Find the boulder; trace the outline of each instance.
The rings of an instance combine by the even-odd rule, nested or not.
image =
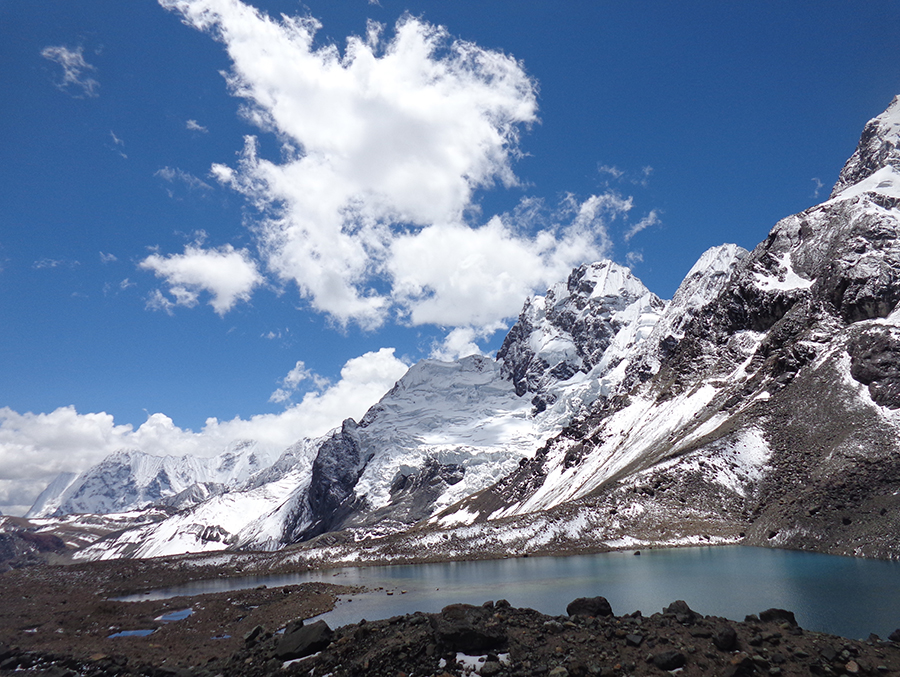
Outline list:
[[[686,663],[686,656],[681,652],[673,650],[667,650],[652,656],[652,662],[654,666],[662,670],[668,671],[677,669],[683,667]]]
[[[589,598],[578,598],[574,600],[567,606],[566,611],[569,616],[577,616],[579,615],[597,617],[613,615],[611,606],[607,599],[601,596]]]
[[[702,616],[690,608],[684,600],[676,600],[663,610],[663,615],[674,616],[679,623],[690,624]]]
[[[759,619],[763,622],[787,622],[794,626],[798,625],[793,612],[787,610],[775,608],[771,608],[759,613]]]
[[[451,650],[471,654],[483,653],[488,651],[505,649],[508,641],[505,627],[494,620],[492,610],[465,604],[453,604],[446,607],[437,615],[432,618],[432,624],[439,643]]]
[[[326,648],[331,643],[333,632],[325,621],[320,620],[309,625],[305,625],[293,623],[289,625],[284,635],[278,643],[274,653],[275,657],[281,660],[290,660],[311,655]]]
[[[721,651],[731,651],[737,646],[737,632],[730,626],[723,626],[717,630],[712,639],[714,646]]]

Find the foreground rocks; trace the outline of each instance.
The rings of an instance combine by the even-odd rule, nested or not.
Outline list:
[[[662,675],[672,670],[681,675],[900,675],[900,645],[872,636],[865,642],[801,630],[790,611],[770,608],[739,622],[698,614],[680,599],[654,615],[604,615],[606,599],[593,598],[576,603],[573,616],[551,617],[530,609],[513,608],[503,600],[478,606],[454,604],[435,614],[418,613],[331,629],[322,621],[306,624],[295,620],[280,634],[259,625],[245,635],[240,649],[199,666],[140,664],[121,655],[86,661],[65,656],[26,652],[0,645],[0,674],[69,676],[146,675],[150,677],[293,675],[395,677],[415,675],[441,677],[477,674],[486,676],[536,675],[550,677],[571,677],[631,675]],[[586,605],[601,609],[601,616],[583,614]]]

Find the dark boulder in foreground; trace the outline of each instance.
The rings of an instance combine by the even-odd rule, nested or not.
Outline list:
[[[774,608],[770,608],[770,609],[760,612],[759,617],[762,622],[786,622],[794,626],[798,625],[793,612],[782,609]]]
[[[469,653],[504,649],[507,644],[506,628],[494,619],[493,606],[477,607],[465,604],[453,604],[446,607],[432,618],[432,626],[439,644],[454,651]]]
[[[601,596],[590,598],[578,598],[573,601],[567,606],[566,611],[569,616],[580,616],[601,617],[610,616],[613,614],[611,606],[607,599]]]
[[[320,620],[308,625],[303,625],[302,622],[290,624],[275,648],[274,656],[281,660],[289,660],[306,657],[324,649],[331,643],[333,632],[325,621]]]

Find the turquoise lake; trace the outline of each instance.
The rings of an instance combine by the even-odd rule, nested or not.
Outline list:
[[[567,603],[578,597],[602,595],[609,600],[616,615],[640,610],[645,616],[659,611],[676,599],[683,599],[697,612],[743,621],[745,615],[776,607],[792,610],[802,628],[862,639],[874,632],[884,638],[900,626],[900,563],[744,546],[645,550],[637,557],[632,551],[561,557],[540,557],[417,565],[401,565],[337,569],[293,575],[259,576],[202,581],[124,599],[161,599],[181,595],[192,595],[267,585],[271,587],[310,581],[324,581],[384,590],[343,597],[334,610],[322,616],[333,628],[365,618],[371,620],[419,611],[434,612],[454,602],[480,604],[488,600],[507,599],[513,606],[530,607],[551,615],[564,614]]]

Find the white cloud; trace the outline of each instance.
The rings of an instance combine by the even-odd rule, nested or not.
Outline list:
[[[273,392],[269,400],[271,402],[281,403],[288,402],[297,390],[300,383],[306,380],[314,380],[320,386],[326,385],[328,381],[322,382],[311,370],[307,369],[303,361],[297,361],[295,365],[281,381],[282,387]]]
[[[813,177],[811,180],[814,184],[814,190],[811,198],[817,199],[819,196],[821,191],[825,184],[817,177]]]
[[[80,265],[80,262],[76,260],[60,260],[48,258],[44,258],[33,262],[32,267],[37,270],[48,269],[53,269],[62,266],[69,268],[74,268]]]
[[[101,252],[99,252],[101,262],[106,263],[114,262],[118,260],[114,254],[110,253]]]
[[[62,78],[57,82],[57,86],[64,91],[70,91],[70,87],[78,89],[84,97],[98,97],[99,82],[88,75],[88,73],[95,70],[94,66],[86,62],[83,56],[83,47],[72,50],[64,46],[47,46],[41,52],[41,56],[60,65],[63,70]]]
[[[190,119],[186,121],[186,127],[188,130],[195,131],[203,133],[208,133],[208,128],[200,124],[196,120]]]
[[[391,31],[370,21],[364,36],[347,38],[346,47],[315,42],[321,23],[307,16],[272,18],[238,0],[158,0],[163,7],[180,13],[185,23],[211,35],[225,46],[233,64],[226,80],[233,95],[244,100],[243,116],[264,132],[276,135],[283,149],[277,160],[261,156],[256,137],[247,136],[240,160],[232,166],[213,164],[211,174],[221,183],[243,194],[259,213],[250,227],[267,270],[282,283],[294,283],[313,309],[344,325],[353,321],[370,330],[393,318],[408,323],[468,328],[482,332],[517,313],[525,297],[568,275],[572,267],[610,254],[608,222],[631,208],[631,201],[611,193],[591,197],[582,203],[567,199],[568,215],[542,223],[531,218],[529,200],[516,212],[474,223],[476,191],[497,185],[517,186],[512,164],[519,156],[519,134],[537,120],[536,84],[514,57],[453,38],[445,29],[406,15]],[[183,300],[154,297],[158,307],[196,303],[196,297],[182,289]],[[600,171],[620,179],[624,173],[616,167],[600,166]]]
[[[164,167],[153,174],[170,183],[179,182],[183,184],[190,190],[212,190],[212,186],[203,181],[199,178],[189,173],[177,168]]]
[[[597,260],[609,252],[606,222],[631,208],[630,201],[611,195],[593,196],[580,205],[570,200],[567,226],[548,227],[530,238],[517,233],[505,218],[495,217],[477,230],[458,223],[431,226],[413,234],[398,236],[393,244],[388,265],[394,284],[394,295],[411,323],[470,327],[495,325],[499,320],[517,315],[524,299],[535,289],[543,289],[568,275],[572,268],[585,260]]]
[[[624,172],[617,167],[608,165],[598,165],[598,172],[602,174],[606,174],[610,176],[614,179],[619,179],[624,176]]]
[[[648,215],[629,228],[624,235],[625,242],[629,242],[636,234],[652,226],[656,226],[662,223],[657,210],[652,210]]]
[[[449,332],[441,343],[433,346],[430,358],[445,361],[454,361],[472,355],[485,355],[484,351],[479,347],[476,341],[488,339],[496,332],[508,328],[505,323],[500,322],[490,325],[475,327],[456,327]]]
[[[165,7],[179,11],[195,28],[208,31],[226,45],[234,65],[228,81],[233,93],[247,101],[246,116],[265,131],[274,131],[295,148],[280,164],[258,156],[254,138],[248,138],[242,161],[235,167],[213,166],[213,175],[247,196],[265,215],[258,234],[268,266],[284,281],[293,281],[315,309],[327,313],[341,323],[353,321],[374,327],[384,321],[392,302],[384,274],[395,241],[437,224],[461,224],[477,189],[500,183],[511,186],[517,182],[511,168],[521,128],[537,120],[535,86],[517,60],[450,37],[445,30],[411,17],[402,18],[389,41],[381,39],[382,27],[371,22],[365,37],[350,37],[342,54],[335,45],[314,46],[315,35],[320,26],[313,18],[284,17],[278,22],[235,0],[160,0]]]
[[[188,245],[183,254],[164,256],[153,253],[140,263],[140,267],[152,271],[169,285],[169,293],[175,300],[169,299],[159,290],[155,291],[148,302],[148,307],[170,311],[175,306],[191,307],[197,304],[200,292],[205,291],[211,295],[210,304],[219,315],[224,315],[239,301],[248,301],[255,287],[262,283],[262,277],[247,250],[236,250],[230,244],[217,249],[203,249],[198,246]]]
[[[279,414],[264,414],[245,419],[222,421],[209,418],[200,432],[179,428],[169,417],[159,413],[153,414],[136,430],[130,425],[116,425],[112,416],[106,413],[78,414],[74,407],[62,407],[46,414],[18,413],[6,407],[0,408],[0,510],[8,514],[30,505],[45,486],[60,472],[81,472],[121,448],[136,449],[155,455],[185,455],[210,456],[220,453],[235,440],[253,439],[266,449],[280,451],[302,438],[323,435],[349,417],[358,419],[405,374],[407,366],[395,357],[393,348],[385,348],[349,360],[342,368],[340,381],[315,393],[307,393],[300,403]]]

